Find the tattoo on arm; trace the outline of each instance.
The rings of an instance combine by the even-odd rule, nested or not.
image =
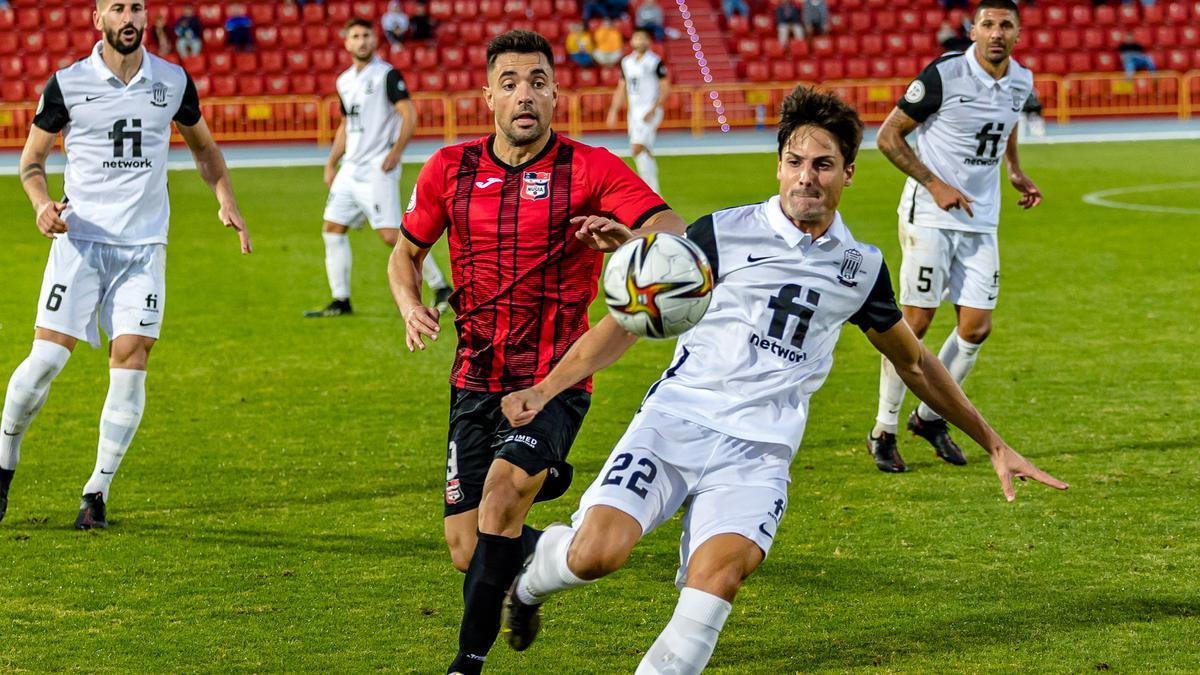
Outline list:
[[[32,163],[22,168],[20,175],[20,179],[22,183],[34,178],[39,177],[45,179],[47,174],[43,165],[39,163]]]
[[[891,115],[884,126],[895,132],[899,139],[898,143],[880,145],[880,149],[887,158],[901,171],[917,180],[920,184],[925,185],[932,181],[935,177],[931,170],[922,163],[906,140],[906,137],[911,130],[905,128],[904,120]]]

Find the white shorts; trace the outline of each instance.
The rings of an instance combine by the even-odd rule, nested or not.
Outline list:
[[[36,326],[62,333],[87,342],[95,348],[100,348],[100,328],[111,340],[121,335],[129,334],[158,339],[165,308],[165,271],[166,247],[162,244],[123,246],[72,240],[66,235],[58,235],[52,244],[39,299]]]
[[[689,559],[705,541],[719,534],[736,533],[754,542],[767,555],[787,506],[787,491],[793,449],[784,445],[737,439],[677,417],[649,409],[636,415],[597,477],[584,494],[572,522],[578,528],[589,508],[599,505],[611,506],[635,518],[642,526],[643,536],[674,516],[681,507],[685,508],[677,585],[684,584]]]
[[[646,110],[635,111],[631,110],[627,120],[630,145],[640,145],[648,149],[652,149],[656,139],[657,130],[663,119],[663,108],[658,108],[650,123],[644,121]]]
[[[901,218],[899,226],[900,242],[903,254],[900,275],[900,304],[930,309],[938,307],[944,299],[956,305],[979,309],[991,310],[996,307],[999,292],[1000,264],[997,236],[995,232],[974,232],[937,228],[911,224]]]
[[[325,221],[352,228],[360,228],[364,221],[369,221],[373,229],[400,228],[402,212],[399,193],[400,169],[385,174],[379,167],[343,165],[338,171],[331,187],[323,217]]]

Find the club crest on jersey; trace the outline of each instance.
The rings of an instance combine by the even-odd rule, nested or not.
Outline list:
[[[549,197],[549,185],[552,174],[548,172],[544,173],[528,171],[523,174],[523,182],[524,188],[522,194],[522,198],[529,200],[540,200]]]
[[[853,287],[857,286],[857,282],[852,280],[859,272],[863,259],[862,253],[855,249],[850,249],[845,251],[840,271],[837,277],[837,281],[841,284],[848,287]]]
[[[1013,93],[1012,106],[1012,112],[1019,112],[1023,109],[1029,94],[1023,94],[1020,92]]]
[[[166,107],[167,103],[167,97],[168,91],[166,85],[162,83],[154,83],[151,89],[151,104],[157,107]]]
[[[462,501],[464,496],[459,479],[452,479],[447,481],[445,491],[445,503],[449,505],[453,505]]]

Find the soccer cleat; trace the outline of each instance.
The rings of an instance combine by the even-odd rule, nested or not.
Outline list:
[[[9,487],[16,470],[10,470],[0,469],[0,521],[2,521],[7,511]]]
[[[896,441],[896,435],[886,432],[881,432],[878,437],[868,436],[868,449],[872,455],[877,467],[881,471],[891,473],[901,473],[909,470],[898,452]]]
[[[962,451],[949,435],[947,423],[942,419],[931,421],[920,418],[915,409],[907,421],[907,429],[914,435],[925,439],[932,445],[938,457],[951,464],[958,466],[966,465],[967,461]]]
[[[73,526],[78,530],[101,529],[109,527],[106,518],[106,509],[102,493],[97,492],[93,494],[85,494],[82,498],[79,513]]]
[[[349,300],[340,300],[334,299],[323,309],[307,311],[304,314],[305,318],[326,318],[353,314],[351,305]]]
[[[519,652],[528,649],[535,640],[540,630],[541,620],[541,605],[528,605],[521,601],[516,592],[517,585],[522,577],[518,576],[509,591],[506,598],[504,608],[503,630],[508,644],[512,649]]]
[[[449,299],[453,292],[453,288],[448,286],[435,290],[434,306],[440,312],[444,313],[450,310]]]

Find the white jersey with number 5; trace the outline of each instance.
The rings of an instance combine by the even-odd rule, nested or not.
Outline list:
[[[909,86],[896,106],[920,124],[915,135],[916,152],[921,161],[939,178],[962,192],[972,200],[973,217],[960,207],[947,211],[938,207],[928,190],[911,177],[906,182],[898,211],[904,222],[930,227],[978,232],[992,232],[998,227],[1000,207],[1000,167],[1008,141],[1020,118],[1023,107],[1033,89],[1032,73],[1011,58],[1005,76],[997,80],[982,69],[973,46],[965,52],[945,54],[927,66]]]

